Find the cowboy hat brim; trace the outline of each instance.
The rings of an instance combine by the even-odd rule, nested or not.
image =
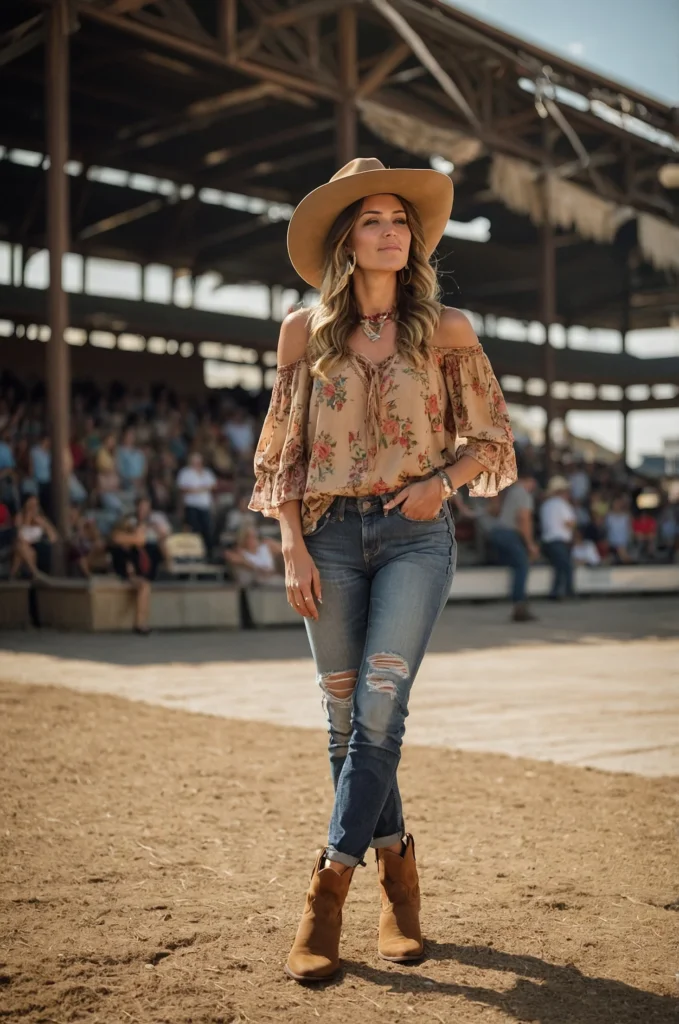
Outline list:
[[[366,170],[341,177],[320,186],[307,195],[295,209],[288,228],[288,251],[291,262],[298,275],[312,287],[319,288],[322,281],[327,236],[338,215],[351,204],[370,195],[395,194],[409,201],[417,208],[423,227],[427,256],[431,255],[440,241],[451,214],[453,199],[453,183],[447,175],[432,169],[385,169]]]

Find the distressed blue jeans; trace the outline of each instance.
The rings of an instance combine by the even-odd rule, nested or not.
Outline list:
[[[386,847],[395,844],[405,833],[397,776],[410,692],[435,624],[447,600],[455,567],[456,548],[452,515],[446,502],[435,521],[408,520],[399,506],[385,514],[383,507],[392,495],[364,498],[338,498],[305,541],[320,573],[323,599],[318,620],[305,619],[328,723],[330,760],[335,796],[326,856],[352,867],[361,861],[368,847]]]

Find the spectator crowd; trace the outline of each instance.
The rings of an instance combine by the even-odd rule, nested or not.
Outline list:
[[[486,560],[509,566],[512,570],[512,596],[515,622],[534,618],[527,605],[527,582],[531,564],[543,556],[554,569],[549,597],[555,601],[574,596],[574,569],[578,566],[597,567],[607,565],[674,562],[679,552],[679,505],[663,487],[636,474],[623,464],[587,463],[571,450],[561,450],[557,470],[548,476],[543,463],[544,453],[527,446],[517,450],[518,480],[488,508],[466,510],[470,518],[476,517],[484,543]]]
[[[191,532],[202,539],[202,556],[238,580],[282,583],[276,522],[256,520],[246,509],[253,484],[252,458],[269,397],[266,391],[255,397],[241,389],[209,393],[202,403],[179,399],[161,386],[151,389],[113,384],[105,391],[90,384],[74,385],[71,414],[71,442],[65,455],[71,509],[68,537],[58,538],[52,519],[52,460],[43,384],[28,386],[6,374],[0,377],[0,575],[49,579],[52,546],[63,541],[69,573],[85,577],[112,570],[139,589],[138,626],[143,632],[148,598],[146,585],[168,561],[167,542],[176,533]],[[458,538],[476,550],[476,560],[511,566],[516,619],[531,617],[524,600],[530,565],[544,556],[554,568],[553,597],[567,596],[573,589],[573,567],[675,560],[679,546],[679,508],[659,486],[638,476],[622,464],[586,463],[573,452],[563,451],[555,473],[548,476],[543,463],[544,453],[528,445],[518,449],[519,481],[495,500],[479,502],[457,500]]]

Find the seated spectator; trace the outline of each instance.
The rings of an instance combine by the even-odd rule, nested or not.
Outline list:
[[[586,539],[580,529],[576,529],[574,537],[574,542],[572,550],[572,560],[575,565],[580,565],[592,567],[601,565],[601,556],[595,543],[590,539]]]
[[[14,578],[23,566],[34,579],[45,578],[51,568],[51,557],[52,545],[58,541],[58,535],[54,526],[44,514],[35,495],[29,495],[24,501],[22,508],[15,517],[14,523],[16,532],[10,574],[10,578]]]
[[[151,501],[147,498],[139,498],[136,507],[135,523],[144,532],[145,542],[144,546],[151,563],[149,578],[155,580],[159,565],[167,558],[165,542],[172,532],[172,527],[169,521],[162,511],[152,509]]]
[[[127,428],[122,435],[121,443],[118,447],[116,453],[116,466],[123,488],[137,494],[146,486],[147,466],[147,459],[142,449],[137,446],[135,428]]]
[[[80,572],[85,578],[89,579],[94,571],[105,572],[108,566],[107,546],[95,521],[83,516],[79,508],[73,506],[70,511],[70,526],[68,540],[68,555],[70,564],[77,567]]]
[[[282,554],[282,546],[273,540],[261,538],[256,527],[248,522],[240,528],[236,546],[232,549],[225,551],[225,559],[234,569],[238,582],[245,586],[255,583],[285,587],[285,578],[276,565],[276,557]]]
[[[204,448],[207,461],[217,476],[222,479],[233,477],[235,468],[233,456],[227,443],[220,432],[219,428],[216,424],[212,424],[209,430],[209,436]]]
[[[632,537],[632,525],[627,498],[622,495],[614,499],[610,509],[605,518],[606,539],[615,560],[619,563],[628,563],[632,560],[629,549]]]
[[[71,436],[71,441],[69,446],[71,466],[74,471],[78,471],[83,469],[88,454],[84,444],[79,438],[78,434],[74,432]]]
[[[574,505],[585,503],[589,497],[591,486],[591,482],[590,477],[586,469],[582,464],[577,464],[572,470],[569,480],[570,496],[571,500]]]
[[[657,525],[655,517],[647,510],[642,509],[637,511],[633,518],[632,527],[636,550],[638,557],[650,560],[654,558],[656,550]]]
[[[255,522],[255,518],[253,514],[249,509],[249,494],[245,493],[240,496],[235,506],[230,509],[227,514],[225,524],[226,533],[233,535],[238,534],[242,527],[247,524],[251,525]]]
[[[254,454],[255,441],[253,424],[243,408],[237,408],[223,425],[222,432],[230,443],[241,464],[251,460]]]
[[[10,508],[16,510],[18,502],[16,463],[11,444],[11,432],[7,427],[0,435],[0,502],[5,503]]]
[[[90,416],[85,418],[84,427],[83,446],[88,456],[94,456],[100,447],[102,442],[100,432],[96,426],[95,418]]]
[[[51,507],[50,503],[51,497],[51,442],[48,435],[43,434],[40,439],[30,450],[30,474],[34,483],[34,491],[37,495],[40,506],[49,512]]]
[[[173,422],[169,426],[167,438],[167,447],[174,457],[177,462],[183,462],[186,458],[188,451],[188,446],[181,429],[181,425],[177,422]]]
[[[122,580],[131,584],[136,591],[135,632],[147,636],[150,632],[149,623],[152,575],[154,568],[151,558],[146,549],[146,529],[137,523],[134,516],[123,517],[114,527],[111,536],[110,550],[114,570]]]
[[[668,562],[673,562],[679,548],[679,507],[665,499],[659,511],[657,527],[658,549]]]
[[[115,457],[117,437],[115,433],[111,432],[105,436],[101,445],[96,454],[95,463],[97,474],[97,486],[103,507],[115,512],[121,512],[123,505],[120,493],[120,477],[117,470]]]
[[[189,464],[180,470],[177,479],[177,487],[183,497],[184,509],[184,519],[193,531],[202,535],[208,555],[211,549],[211,513],[213,501],[213,492],[217,483],[214,473],[203,465],[203,456],[198,452],[193,452],[189,458]]]
[[[540,509],[541,534],[544,552],[554,570],[552,584],[549,596],[552,601],[574,596],[571,547],[576,518],[575,511],[567,498],[569,491],[568,480],[561,476],[555,476],[549,481],[545,500]]]

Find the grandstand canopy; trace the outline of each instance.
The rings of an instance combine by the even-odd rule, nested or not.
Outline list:
[[[159,261],[196,274],[215,269],[230,283],[249,281],[301,286],[285,256],[286,208],[331,175],[345,157],[376,154],[388,165],[428,166],[432,145],[455,165],[455,220],[468,224],[484,217],[491,223],[488,243],[445,237],[439,253],[448,300],[476,310],[538,321],[542,318],[540,227],[528,216],[512,209],[490,188],[493,158],[499,155],[555,170],[559,179],[613,204],[621,225],[608,244],[600,244],[573,229],[556,229],[556,320],[613,328],[664,326],[679,309],[677,278],[645,258],[639,246],[639,213],[669,225],[679,225],[679,192],[662,188],[657,171],[678,156],[677,110],[478,21],[437,0],[295,0],[75,0],[70,5],[70,250],[146,263]],[[5,0],[0,11],[0,145],[33,153],[45,152],[45,3]],[[0,161],[0,235],[30,249],[46,245],[46,196],[44,167]],[[254,212],[221,203],[222,193],[245,194],[277,204]]]

